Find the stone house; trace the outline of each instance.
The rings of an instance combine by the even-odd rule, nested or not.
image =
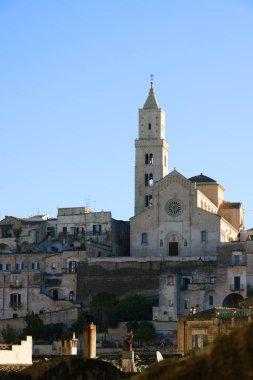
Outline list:
[[[58,208],[57,225],[57,238],[52,241],[52,249],[62,250],[71,249],[86,249],[88,257],[122,256],[129,256],[129,223],[122,221],[113,219],[110,212],[100,211],[102,212],[93,212],[91,209],[83,207],[74,207],[72,208]]]
[[[214,307],[215,303],[216,273],[216,264],[215,260],[205,261],[200,260],[196,261],[192,260],[193,261],[178,262],[175,266],[173,271],[162,273],[159,278],[159,307],[153,307],[153,320],[162,321],[172,321],[177,322],[177,315],[187,315],[191,309],[195,308],[200,311]]]
[[[48,214],[44,215],[35,215],[28,218],[19,218],[11,216],[7,216],[2,220],[0,222],[0,252],[2,253],[23,252],[21,253],[38,252],[43,252],[47,251],[49,237],[54,236],[55,232],[56,223],[55,219],[50,218]]]
[[[237,329],[252,322],[252,307],[243,309],[235,308],[221,308],[214,308],[195,313],[193,309],[189,316],[178,316],[178,352],[182,354],[186,354],[192,351],[204,348],[208,344],[213,342],[221,335],[230,333],[233,329]]]
[[[76,303],[77,271],[78,263],[86,259],[86,253],[83,251],[67,251],[56,254],[44,253],[28,253],[0,254],[0,319],[4,319],[22,317],[32,312],[40,314],[62,309],[73,308]]]

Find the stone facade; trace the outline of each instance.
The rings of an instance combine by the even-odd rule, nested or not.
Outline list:
[[[209,302],[209,295],[214,295],[214,287],[213,278],[215,278],[215,271],[216,265],[214,261],[191,260],[183,261],[174,261],[158,258],[134,258],[120,258],[114,259],[108,258],[94,259],[90,258],[85,262],[80,263],[78,271],[77,290],[77,300],[88,307],[91,300],[94,295],[105,291],[120,297],[130,293],[136,293],[144,295],[151,298],[159,299],[159,308],[154,308],[154,320],[171,321],[176,321],[177,314],[182,313],[184,314],[189,312],[189,308],[199,303],[199,310],[203,310]]]
[[[79,262],[86,259],[86,253],[83,251],[65,251],[65,252],[54,254],[43,253],[23,254],[1,254],[0,259],[0,319],[15,318],[25,316],[28,312],[40,313],[40,314],[56,310],[72,308],[76,301],[76,289],[77,269]]]
[[[249,240],[245,241],[226,243],[218,244],[217,251],[218,251],[217,262],[217,273],[216,294],[215,296],[217,305],[221,305],[225,307],[238,307],[244,298],[253,295],[253,241]]]
[[[55,219],[51,219],[48,215],[38,215],[23,219],[10,216],[6,216],[0,223],[0,253],[7,253],[18,252],[25,253],[32,252],[47,251],[47,241],[50,234],[55,231],[56,224]]]
[[[252,309],[251,307],[247,309],[229,308],[213,308],[213,309],[186,316],[180,316],[178,319],[178,353],[185,354],[204,348],[208,344],[214,342],[220,335],[229,334],[232,330],[240,328],[252,322]]]
[[[175,170],[168,174],[168,145],[165,139],[165,112],[159,107],[151,83],[151,88],[145,105],[139,112],[139,137],[135,142],[136,151],[135,182],[135,216],[130,219],[130,226],[131,256],[136,256],[179,257],[203,257],[216,255],[216,243],[223,241],[236,241],[239,231],[243,226],[243,209],[241,203],[224,202],[224,189],[214,180],[202,174],[188,179]]]
[[[113,219],[110,212],[92,212],[91,210],[84,207],[77,207],[73,208],[58,208],[57,227],[57,237],[59,238],[52,241],[52,247],[60,250],[85,248],[87,252],[87,256],[95,257],[116,256],[125,256],[129,255],[129,224],[130,223]]]
[[[29,218],[22,219],[11,216],[6,216],[0,223],[0,253],[12,253],[16,252],[20,253],[45,252],[60,252],[68,250],[86,250],[88,256],[94,257],[117,256],[128,256],[130,243],[129,238],[129,222],[113,219],[110,212],[95,212],[84,207],[76,207],[72,208],[59,208],[57,219],[51,218],[47,215],[36,215]]]

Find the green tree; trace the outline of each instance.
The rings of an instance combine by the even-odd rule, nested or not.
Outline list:
[[[124,299],[119,302],[115,309],[116,313],[116,314],[121,321],[130,321],[147,320],[151,320],[152,318],[152,302],[151,302],[144,297],[144,296],[136,294],[128,294]]]
[[[12,343],[16,343],[18,337],[14,329],[8,324],[7,325],[7,326],[1,330],[1,333],[5,343],[9,344]]]
[[[133,340],[137,342],[139,343],[137,344],[149,343],[154,341],[156,337],[156,335],[154,327],[152,323],[145,321],[141,322],[140,322],[134,334]]]
[[[88,325],[95,321],[94,317],[88,313],[86,312],[81,312],[78,316],[77,320],[72,324],[72,330],[74,330],[76,334],[82,334],[85,325]]]
[[[25,336],[29,335],[33,337],[34,340],[45,338],[45,327],[43,322],[39,316],[35,314],[32,314],[28,313],[25,317],[26,326],[23,330],[23,334],[21,335]]]
[[[102,332],[107,330],[109,326],[110,327],[116,327],[118,323],[117,316],[115,312],[115,307],[118,301],[115,295],[107,292],[103,292],[94,296],[90,305],[90,310],[95,319],[93,322],[97,325],[98,331]]]
[[[60,339],[64,330],[64,324],[62,323],[58,323],[54,324],[50,324],[44,325],[44,338],[50,341],[54,339]]]

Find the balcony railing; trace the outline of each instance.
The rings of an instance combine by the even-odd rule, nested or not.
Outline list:
[[[23,304],[20,302],[10,302],[9,307],[15,310],[21,309],[23,308]]]
[[[18,289],[22,288],[22,283],[19,281],[15,281],[10,283],[10,288],[13,289]]]
[[[245,285],[243,284],[230,284],[230,290],[233,291],[241,291],[245,290]]]

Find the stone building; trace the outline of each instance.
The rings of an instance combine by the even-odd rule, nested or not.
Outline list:
[[[86,259],[86,253],[83,251],[67,251],[55,254],[41,253],[26,253],[0,254],[0,319],[16,318],[25,316],[28,313],[40,313],[40,314],[62,309],[76,308],[77,269],[79,262]]]
[[[243,309],[235,308],[221,308],[214,308],[196,313],[193,310],[191,314],[187,316],[180,316],[178,319],[178,353],[185,354],[204,348],[208,344],[214,342],[220,335],[229,334],[232,330],[237,329],[252,322],[252,307]]]
[[[162,273],[159,278],[159,307],[153,307],[153,320],[164,321],[177,321],[177,316],[188,314],[191,309],[195,308],[200,311],[214,307],[215,303],[216,275],[216,264],[215,260],[205,261],[200,260],[194,261],[181,262],[177,262],[173,271],[167,271]]]
[[[122,221],[113,219],[110,212],[100,211],[102,212],[94,212],[88,208],[82,207],[76,207],[72,208],[58,208],[57,227],[57,238],[52,241],[52,248],[56,248],[59,250],[85,248],[88,256],[93,257],[118,256],[129,256],[129,223]]]
[[[49,215],[35,215],[28,218],[19,218],[11,216],[7,216],[2,220],[0,222],[0,253],[23,252],[30,252],[47,251],[48,243],[48,237],[55,235],[56,220],[49,217]]]
[[[11,216],[6,216],[0,223],[0,253],[8,253],[19,252],[23,253],[40,252],[60,252],[68,250],[86,250],[88,256],[94,257],[117,256],[129,256],[129,247],[130,243],[129,238],[129,222],[113,219],[110,212],[96,212],[84,207],[75,207],[73,208],[59,208],[57,218],[51,218],[47,215],[35,215],[28,218],[19,218]]]
[[[187,179],[180,173],[174,170],[169,174],[168,167],[168,144],[165,137],[165,113],[159,106],[154,93],[152,82],[148,97],[143,108],[139,110],[139,135],[135,143],[136,156],[135,161],[135,215],[130,220],[130,228],[131,256],[149,256],[168,257],[172,260],[185,257],[198,257],[216,256],[216,243],[236,240],[239,232],[242,228],[244,223],[242,203],[228,202],[224,200],[224,188],[216,181],[202,174]]]
[[[253,295],[253,241],[249,240],[236,242],[224,243],[218,244],[217,249],[218,254],[217,257],[217,270],[216,277],[217,279],[215,296],[217,305],[221,305],[225,307],[237,307],[243,300],[245,298]]]

